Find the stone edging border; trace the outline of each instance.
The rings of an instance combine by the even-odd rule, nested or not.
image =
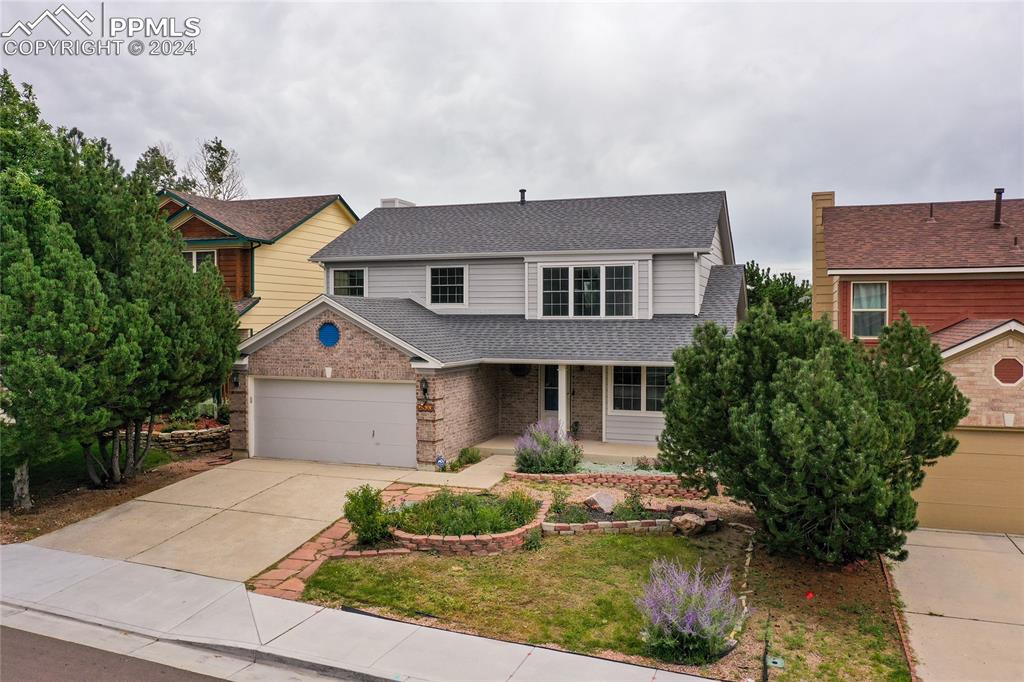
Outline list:
[[[645,520],[615,521],[603,521],[580,523],[558,523],[545,521],[541,523],[542,534],[546,536],[603,533],[615,534],[674,533],[676,529],[672,524],[670,519],[647,519]]]
[[[891,605],[896,623],[902,650],[910,672],[912,682],[922,682],[917,672],[913,651],[907,633],[907,628],[902,610],[897,606],[895,585],[883,555],[879,554],[878,558],[883,572]]]
[[[538,474],[510,471],[506,473],[507,479],[547,483],[555,483],[583,485],[596,485],[637,490],[643,494],[678,497],[689,499],[704,499],[705,495],[698,490],[684,487],[679,478],[674,475],[653,475],[618,473],[603,473],[589,472],[565,474]]]
[[[541,503],[537,513],[532,521],[511,531],[493,534],[450,536],[413,534],[396,529],[391,533],[396,541],[403,546],[404,553],[412,551],[431,551],[444,555],[461,555],[488,556],[519,548],[524,543],[526,534],[533,530],[540,528],[551,504],[550,500],[537,500]],[[368,551],[364,550],[360,555],[365,557]],[[374,554],[388,553],[387,549]],[[346,558],[351,554],[347,551],[343,556]]]

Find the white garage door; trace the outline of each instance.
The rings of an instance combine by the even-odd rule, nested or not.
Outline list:
[[[254,456],[261,457],[312,460],[340,463],[375,464],[402,467],[416,467],[416,435],[415,387],[411,384],[369,383],[275,379],[255,379],[253,404]]]

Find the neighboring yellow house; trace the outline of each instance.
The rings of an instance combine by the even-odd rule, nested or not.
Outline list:
[[[160,195],[161,209],[172,229],[179,230],[187,244],[183,255],[194,267],[211,259],[220,271],[239,315],[243,338],[252,335],[324,292],[324,271],[320,264],[309,261],[311,256],[354,224],[359,218],[340,195],[330,195],[221,201],[182,192],[162,191]]]

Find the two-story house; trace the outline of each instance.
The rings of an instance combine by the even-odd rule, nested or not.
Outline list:
[[[160,208],[171,228],[180,231],[186,245],[183,255],[194,269],[204,262],[212,261],[220,272],[240,318],[239,325],[243,339],[294,310],[322,291],[323,281],[321,268],[308,260],[311,256],[354,224],[358,218],[340,195],[327,195],[245,200],[216,200],[182,192],[162,191],[160,195]]]
[[[710,320],[732,329],[746,310],[742,266],[735,263],[725,192],[528,201],[523,190],[517,202],[419,207],[400,200],[387,200],[312,257],[322,268],[320,296],[241,343],[242,358],[232,378],[233,446],[236,455],[423,467],[500,434],[517,435],[538,419],[550,417],[585,442],[654,444],[663,427],[662,405],[675,348],[690,343],[696,326]]]
[[[970,411],[955,433],[961,444],[957,452],[929,469],[923,487],[914,494],[919,503],[918,519],[925,526],[979,531],[1024,532],[1024,252],[1024,199],[1003,199],[999,188],[994,200],[864,206],[835,206],[834,192],[819,192],[812,195],[813,309],[816,316],[828,314],[839,332],[872,345],[883,327],[905,310],[913,323],[926,327],[940,348],[948,370],[956,377],[959,389],[971,400]]]

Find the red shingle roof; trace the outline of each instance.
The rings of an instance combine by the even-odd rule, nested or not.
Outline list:
[[[990,331],[1011,321],[1011,319],[964,319],[933,333],[932,340],[944,351]]]
[[[841,206],[824,208],[823,214],[827,269],[962,268],[1024,266],[1024,199],[1004,199],[1002,210],[1002,227],[993,227],[995,200],[863,206]],[[929,220],[929,206],[933,206],[933,220]]]
[[[272,241],[296,225],[335,200],[340,200],[339,195],[323,195],[264,199],[218,200],[182,192],[167,193],[169,197],[182,199],[190,206],[247,238],[262,241]]]

